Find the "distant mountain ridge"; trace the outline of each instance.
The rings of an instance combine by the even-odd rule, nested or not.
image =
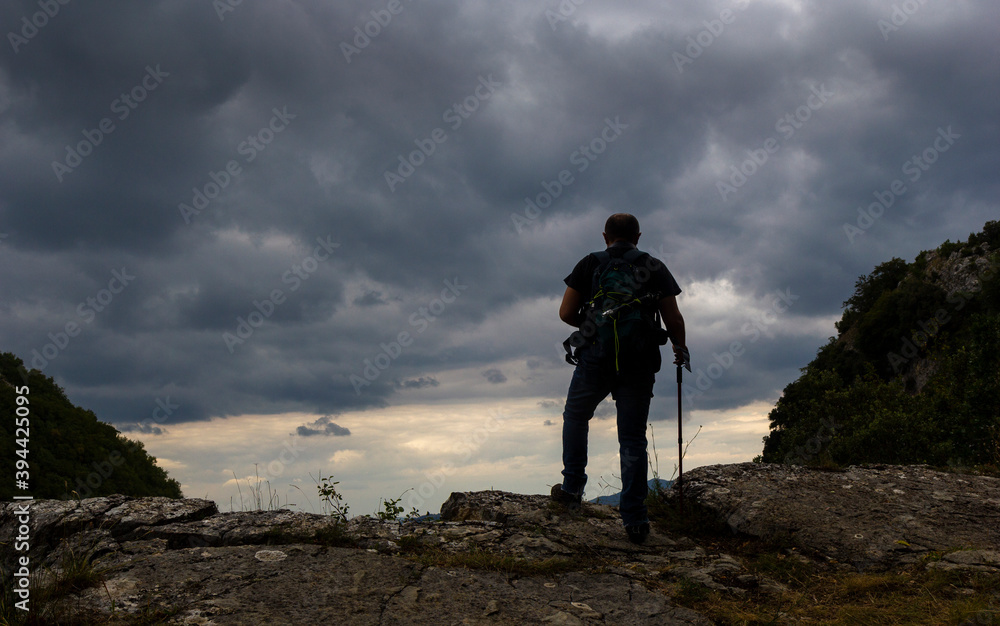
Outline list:
[[[771,432],[765,438],[760,461],[841,466],[866,463],[929,464],[933,466],[970,467],[1000,473],[1000,254],[1000,223],[992,220],[962,243],[947,241],[934,250],[921,252],[911,264],[896,258],[877,266],[870,275],[860,277],[837,325],[838,337],[831,337],[797,380],[788,385],[769,416]]]
[[[600,496],[587,501],[594,504],[599,504],[613,506],[619,506],[621,495],[620,491],[612,495]],[[671,488],[674,483],[674,480],[654,479],[647,481],[648,489],[652,491],[657,488],[657,483],[659,483],[660,488],[664,490]]]

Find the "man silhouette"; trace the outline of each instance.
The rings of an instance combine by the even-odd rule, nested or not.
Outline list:
[[[593,320],[602,313],[589,304],[595,294],[598,274],[614,259],[624,258],[641,270],[634,274],[642,280],[641,291],[654,297],[648,306],[658,313],[669,334],[677,365],[688,365],[690,358],[685,343],[684,320],[677,306],[676,297],[681,291],[670,272],[661,261],[645,253],[634,252],[641,234],[637,219],[630,214],[620,213],[608,217],[603,235],[607,254],[593,253],[581,260],[564,280],[567,286],[559,311],[560,319],[579,329],[571,339],[577,349],[570,361],[576,363],[563,414],[563,481],[552,488],[552,499],[572,507],[580,506],[586,481],[587,445],[589,422],[597,406],[611,393],[616,403],[622,487],[620,513],[629,539],[635,543],[643,543],[650,533],[645,501],[647,494],[647,442],[645,434],[655,375],[661,364],[659,345],[665,342],[652,333],[636,353],[623,360],[611,355],[595,343]],[[663,333],[656,321],[657,332]]]

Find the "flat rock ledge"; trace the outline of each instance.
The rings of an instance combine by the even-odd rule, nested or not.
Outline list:
[[[339,527],[332,517],[284,510],[220,513],[212,501],[192,499],[105,497],[74,501],[39,500],[31,503],[32,567],[41,576],[55,576],[65,568],[67,555],[85,556],[102,575],[103,584],[66,596],[57,608],[87,620],[115,623],[156,616],[159,624],[525,624],[711,624],[705,617],[671,602],[669,580],[689,574],[723,590],[739,564],[728,556],[708,553],[687,540],[654,535],[646,547],[629,544],[614,508],[587,504],[579,513],[551,504],[547,496],[492,491],[452,494],[440,520],[401,523],[361,517]],[[6,536],[15,531],[17,503],[4,503],[0,513],[0,527]],[[7,572],[10,554],[3,554]]]
[[[852,466],[843,471],[828,471],[792,465],[744,463],[700,467],[684,475],[684,496],[725,524],[734,533],[792,545],[830,562],[846,564],[859,571],[891,569],[930,560],[930,567],[1000,572],[1000,478],[942,472],[923,466]]]
[[[793,466],[746,463],[698,468],[685,474],[686,515],[715,527],[715,534],[693,539],[655,528],[646,545],[629,544],[615,508],[587,503],[577,512],[552,503],[547,496],[490,491],[454,493],[443,506],[440,520],[399,522],[360,517],[341,525],[329,516],[283,510],[220,513],[210,500],[113,496],[74,501],[37,500],[30,503],[31,567],[40,582],[57,578],[72,561],[86,560],[101,574],[101,584],[62,597],[47,610],[66,613],[81,623],[256,624],[348,623],[353,624],[711,624],[703,615],[676,605],[671,596],[676,582],[695,583],[726,594],[784,594],[788,589],[754,571],[718,546],[744,544],[747,537],[761,540],[761,545],[823,568],[863,571],[908,567],[919,562],[933,567],[1000,574],[1000,479],[938,472],[925,467],[872,466],[832,472]],[[0,503],[0,533],[11,538],[18,531],[17,503]],[[12,555],[10,543],[1,546],[5,586],[11,583]]]

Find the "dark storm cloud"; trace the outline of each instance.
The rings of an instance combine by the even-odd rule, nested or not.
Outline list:
[[[383,293],[376,291],[368,291],[363,295],[354,299],[353,304],[360,307],[376,306],[386,304]]]
[[[492,368],[482,372],[482,376],[491,384],[501,384],[507,382],[507,378],[500,369]]]
[[[527,362],[542,398],[562,395],[570,371],[555,349],[568,332],[550,307],[520,321],[517,306],[562,295],[562,279],[582,255],[601,246],[600,232],[608,213],[625,209],[641,219],[644,246],[665,260],[681,285],[693,359],[703,370],[743,336],[744,315],[734,299],[724,332],[709,332],[693,312],[728,304],[695,299],[693,286],[729,282],[741,303],[759,303],[777,290],[790,290],[800,298],[772,329],[775,338],[752,345],[697,403],[717,409],[775,396],[826,340],[814,321],[837,315],[858,277],[894,255],[911,260],[919,250],[966,236],[997,215],[998,5],[927,2],[900,18],[892,2],[806,1],[584,3],[558,20],[559,3],[405,2],[385,25],[371,26],[378,1],[244,3],[220,14],[207,1],[70,3],[43,20],[37,1],[17,0],[0,6],[6,48],[0,56],[0,221],[3,298],[0,304],[0,344],[56,378],[76,402],[119,424],[144,419],[167,393],[178,406],[168,421],[293,410],[327,413],[384,405],[403,389],[426,388],[449,370],[498,371],[504,361]],[[124,268],[135,280],[108,284]],[[672,393],[666,374],[656,394]]]
[[[334,436],[338,437],[351,435],[350,429],[342,427],[331,421],[331,416],[323,416],[312,423],[307,425],[302,425],[296,428],[295,434],[303,437],[320,435],[325,436]]]
[[[165,433],[166,431],[158,426],[147,424],[120,424],[117,428],[120,432],[127,433],[136,432],[145,434],[160,435]]]
[[[429,387],[438,387],[440,382],[432,377],[419,377],[419,378],[400,381],[396,383],[396,389],[421,389]]]

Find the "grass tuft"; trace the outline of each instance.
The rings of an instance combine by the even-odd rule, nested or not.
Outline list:
[[[103,572],[94,567],[90,559],[91,553],[79,553],[68,548],[63,554],[59,567],[53,570],[34,572],[29,580],[29,611],[20,610],[15,604],[21,600],[7,584],[0,596],[0,626],[32,626],[46,624],[88,624],[92,622],[76,614],[63,602],[68,596],[99,585],[104,581]],[[0,571],[0,579],[9,580],[6,572]]]

